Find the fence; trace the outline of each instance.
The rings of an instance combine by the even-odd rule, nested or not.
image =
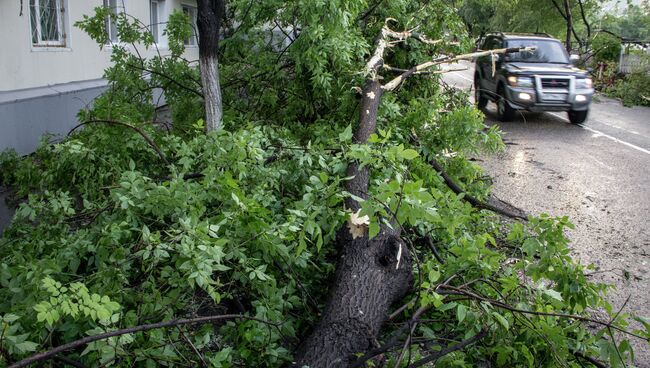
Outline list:
[[[625,46],[623,47],[620,54],[619,63],[618,69],[619,73],[628,74],[636,71],[645,69],[646,71],[650,72],[650,48],[646,48],[644,52],[648,55],[643,55],[640,53],[636,53],[632,54],[627,51]]]

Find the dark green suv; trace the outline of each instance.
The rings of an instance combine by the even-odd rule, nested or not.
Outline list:
[[[567,111],[570,122],[578,125],[586,120],[594,91],[588,72],[575,67],[572,63],[577,60],[577,55],[568,55],[561,42],[545,34],[514,34],[497,32],[488,34],[479,45],[481,50],[489,50],[505,48],[534,47],[534,51],[526,51],[504,54],[495,54],[476,58],[474,81],[476,103],[479,108],[484,108],[488,101],[494,101],[497,105],[498,120],[507,121],[513,118],[517,110],[540,111]]]

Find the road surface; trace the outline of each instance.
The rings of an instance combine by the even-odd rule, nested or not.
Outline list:
[[[494,103],[489,103],[485,111],[487,125],[497,124],[502,130],[507,151],[496,155],[483,157],[480,163],[494,179],[494,194],[529,213],[547,213],[551,215],[568,215],[577,228],[568,233],[574,258],[585,264],[594,263],[599,271],[590,276],[593,280],[614,284],[616,288],[607,295],[614,308],[620,308],[629,296],[626,311],[650,318],[650,227],[650,108],[637,107],[631,108],[624,107],[617,101],[599,96],[592,105],[588,120],[580,125],[569,124],[565,113],[522,113],[511,123],[497,123]],[[443,79],[451,85],[468,91],[472,85],[473,70],[471,64],[461,64],[469,70],[446,73]],[[647,344],[635,343],[638,367],[650,367],[650,351]]]

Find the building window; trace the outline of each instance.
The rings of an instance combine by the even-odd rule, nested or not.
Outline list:
[[[155,43],[158,44],[160,43],[160,26],[162,15],[161,17],[164,4],[161,0],[150,0],[150,30],[153,37]]]
[[[118,35],[116,20],[114,17],[109,16],[106,18],[105,25],[108,36],[107,43],[115,43],[119,42]],[[124,4],[122,0],[103,0],[103,6],[110,9],[111,13],[115,16],[119,15],[120,13],[124,13]]]
[[[193,6],[187,5],[182,5],[182,11],[189,17],[192,28],[192,36],[186,39],[183,43],[187,46],[198,46],[197,37],[197,8]]]
[[[33,46],[65,46],[65,33],[63,0],[30,0],[30,16],[32,39]]]

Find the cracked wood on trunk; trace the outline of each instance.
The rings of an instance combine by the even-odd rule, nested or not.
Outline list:
[[[201,80],[203,92],[205,113],[205,128],[206,132],[221,129],[222,111],[222,100],[219,77],[218,56],[218,48],[219,34],[221,23],[225,10],[225,5],[224,0],[197,0],[197,23],[199,34],[199,60]]]
[[[325,310],[318,324],[297,350],[295,366],[316,368],[345,367],[357,358],[355,354],[364,352],[372,348],[384,323],[388,319],[390,305],[402,298],[410,288],[412,283],[411,262],[406,246],[400,237],[400,231],[396,225],[393,230],[383,224],[378,235],[370,241],[366,231],[364,235],[354,238],[345,224],[337,233],[337,241],[340,252],[334,283],[331,287]],[[359,125],[354,133],[354,142],[360,144],[366,143],[371,134],[375,132],[378,110],[383,92],[383,88],[376,75],[383,62],[382,57],[385,40],[378,39],[379,58],[373,57],[369,63],[372,70],[371,76],[364,86],[360,111]],[[357,162],[350,162],[348,169],[348,174],[355,177],[346,183],[347,191],[366,200],[370,173],[367,166],[360,170]],[[360,207],[359,203],[351,198],[346,201],[346,208],[355,213]]]

